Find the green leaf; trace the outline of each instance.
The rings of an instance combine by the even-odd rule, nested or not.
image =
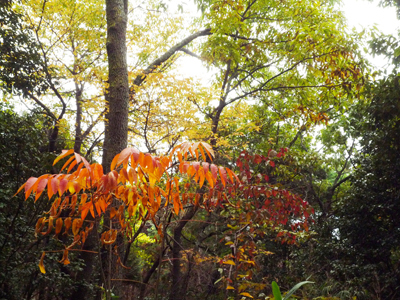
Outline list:
[[[314,282],[308,281],[304,281],[302,282],[301,282],[297,284],[287,293],[283,299],[284,300],[288,300],[291,296],[292,295],[302,286],[305,284],[311,283],[315,283]]]
[[[272,290],[275,300],[282,300],[282,297],[279,286],[277,284],[274,280],[272,283]]]

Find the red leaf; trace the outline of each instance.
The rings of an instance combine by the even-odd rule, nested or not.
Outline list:
[[[46,186],[48,181],[46,178],[42,178],[38,184],[36,191],[35,202],[38,199]]]
[[[218,172],[218,167],[216,165],[212,164],[211,164],[210,168],[211,170],[212,176],[213,174],[214,179],[217,179],[218,175],[217,176]]]
[[[210,170],[209,169],[210,164],[206,162],[203,162],[202,165],[203,168],[205,173],[206,173]]]
[[[219,167],[219,172],[221,179],[222,183],[224,186],[225,187],[227,179],[227,175],[225,169],[223,167]]]
[[[38,178],[34,177],[30,177],[27,181],[25,185],[25,199],[27,199],[31,193],[34,185],[36,182]]]
[[[84,157],[82,157],[83,162],[85,166],[88,170],[91,174],[91,166],[90,165]]]
[[[131,154],[132,156],[132,149],[134,148],[127,148],[123,150],[121,150],[123,151],[119,154],[116,165],[117,166],[122,163],[127,159],[128,159]]]
[[[61,179],[59,183],[58,191],[60,196],[62,196],[62,195],[65,191],[67,188],[68,180],[64,179]],[[52,182],[53,184],[53,179]]]

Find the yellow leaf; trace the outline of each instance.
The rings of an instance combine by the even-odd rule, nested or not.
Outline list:
[[[45,252],[43,252],[40,260],[39,265],[40,271],[44,274],[46,273],[45,268],[43,262],[45,256]]]
[[[225,261],[224,264],[233,265],[235,265],[235,262],[231,260],[227,260],[229,261]]]
[[[240,293],[240,295],[251,298],[255,298],[253,297],[248,293],[246,292],[242,292],[244,293]]]
[[[225,289],[230,290],[234,290],[235,288],[231,286],[227,286],[227,288]]]

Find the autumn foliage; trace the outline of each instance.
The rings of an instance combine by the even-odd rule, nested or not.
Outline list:
[[[36,222],[36,235],[49,235],[54,233],[55,238],[72,235],[71,243],[65,246],[60,263],[69,264],[68,252],[81,250],[90,231],[97,228],[99,221],[107,215],[110,224],[103,224],[100,240],[101,244],[117,246],[116,242],[117,236],[122,235],[128,242],[133,238],[134,226],[140,220],[152,221],[158,232],[158,240],[163,240],[165,223],[161,222],[160,211],[168,211],[177,216],[188,207],[198,207],[210,212],[217,208],[230,216],[225,233],[226,246],[232,248],[232,254],[217,258],[222,265],[230,265],[233,269],[223,276],[227,289],[236,289],[244,294],[252,276],[251,269],[257,267],[257,256],[271,253],[256,246],[256,239],[263,237],[268,229],[277,232],[276,238],[286,243],[296,243],[296,229],[308,229],[307,220],[313,210],[301,198],[284,189],[269,184],[269,175],[260,173],[275,166],[273,158],[283,158],[288,150],[283,148],[278,153],[267,157],[259,155],[253,156],[243,151],[236,162],[238,174],[226,167],[218,166],[212,163],[214,153],[210,145],[203,142],[191,143],[186,142],[173,149],[168,156],[153,156],[139,151],[133,148],[126,148],[112,160],[110,173],[104,174],[101,164],[89,164],[85,158],[71,150],[65,150],[55,159],[54,164],[65,158],[69,158],[60,169],[66,173],[42,175],[38,178],[31,177],[18,191],[25,190],[25,200],[33,193],[36,202],[47,187],[47,197],[53,201],[50,210]],[[44,263],[45,251],[39,265],[41,271],[45,273]],[[235,283],[240,278],[246,279],[238,290]],[[118,262],[122,264],[122,260],[118,256]]]

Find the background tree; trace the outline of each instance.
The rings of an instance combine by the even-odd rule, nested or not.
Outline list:
[[[38,108],[31,114],[19,115],[9,106],[0,103],[0,148],[2,155],[0,166],[0,250],[0,263],[1,267],[0,278],[0,298],[5,299],[25,299],[48,298],[68,299],[76,287],[82,283],[75,280],[74,274],[82,268],[82,262],[78,259],[72,263],[71,268],[67,270],[57,263],[57,257],[52,256],[49,262],[49,268],[53,271],[46,276],[41,276],[37,266],[37,260],[43,247],[50,249],[56,249],[58,243],[42,236],[34,237],[34,227],[38,217],[44,212],[50,209],[49,201],[35,202],[24,202],[23,197],[13,196],[18,185],[39,172],[51,172],[53,167],[49,163],[55,156],[46,151],[47,129],[51,120]],[[93,293],[94,284],[88,277],[86,283]],[[65,146],[61,144],[56,145],[60,149]]]

